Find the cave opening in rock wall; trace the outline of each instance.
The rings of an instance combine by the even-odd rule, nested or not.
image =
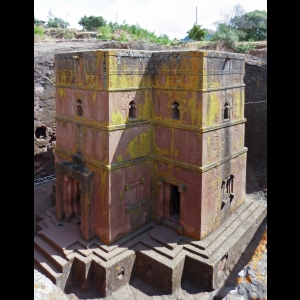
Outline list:
[[[42,138],[46,138],[46,128],[44,127],[39,127],[37,128],[36,129],[35,134],[36,138],[40,139]]]

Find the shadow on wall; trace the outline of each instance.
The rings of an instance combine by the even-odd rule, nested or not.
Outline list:
[[[244,78],[245,88],[245,117],[247,121],[245,125],[245,146],[248,147],[247,158],[246,190],[247,193],[252,193],[267,188],[267,64],[259,64],[249,63],[245,62],[245,74]]]

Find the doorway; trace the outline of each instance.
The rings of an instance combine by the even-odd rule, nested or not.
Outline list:
[[[164,185],[164,218],[165,218],[171,221],[179,224],[180,218],[180,193],[177,185],[174,185],[170,183],[165,182]]]
[[[63,199],[65,215],[65,221],[69,221],[76,216],[78,225],[82,224],[81,223],[81,218],[82,196],[82,190],[80,181],[77,180],[65,174],[63,177],[64,184],[63,185]]]

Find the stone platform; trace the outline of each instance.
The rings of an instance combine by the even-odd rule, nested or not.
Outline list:
[[[97,291],[100,297],[108,295],[129,283],[132,278],[138,278],[167,294],[172,294],[181,284],[183,276],[206,292],[221,288],[260,226],[266,222],[267,206],[259,202],[247,199],[234,213],[211,234],[199,241],[194,240],[176,232],[178,225],[164,221],[159,225],[151,221],[127,236],[110,245],[106,245],[97,238],[86,241],[81,237],[79,220],[74,218],[69,222],[57,220],[55,206],[37,216],[37,234],[34,238],[34,268],[44,274],[63,290],[70,290],[74,287],[79,288],[83,291],[92,287]]]

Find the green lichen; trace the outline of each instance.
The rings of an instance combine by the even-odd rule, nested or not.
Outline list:
[[[131,159],[139,157],[147,156],[151,153],[153,136],[153,131],[150,127],[147,132],[142,133],[135,137],[129,144],[126,153],[129,153]]]
[[[118,124],[122,124],[126,123],[126,119],[124,119],[120,112],[118,112],[112,111],[112,123],[113,123],[117,125]]]
[[[237,91],[234,96],[236,101],[236,117],[238,118],[242,118],[243,116],[244,97],[244,91]]]
[[[158,147],[154,139],[154,144],[155,150],[154,148],[155,152],[155,155],[160,156],[165,156],[169,154],[169,150],[167,149],[165,149]]]
[[[192,125],[196,125],[196,120],[197,116],[200,116],[200,112],[197,110],[197,106],[196,99],[193,97],[194,98],[190,99],[189,104],[191,117],[191,121]]]
[[[58,92],[60,100],[61,99],[66,98],[66,93],[65,89],[61,88],[58,88]]]
[[[209,95],[208,103],[207,122],[207,126],[213,125],[217,120],[218,119],[218,115],[220,110],[218,97],[216,92],[211,92]]]
[[[144,104],[139,104],[138,109],[138,118],[141,119],[152,119],[153,115],[154,115],[154,111],[153,102],[151,97],[147,97],[147,95],[145,95]]]

